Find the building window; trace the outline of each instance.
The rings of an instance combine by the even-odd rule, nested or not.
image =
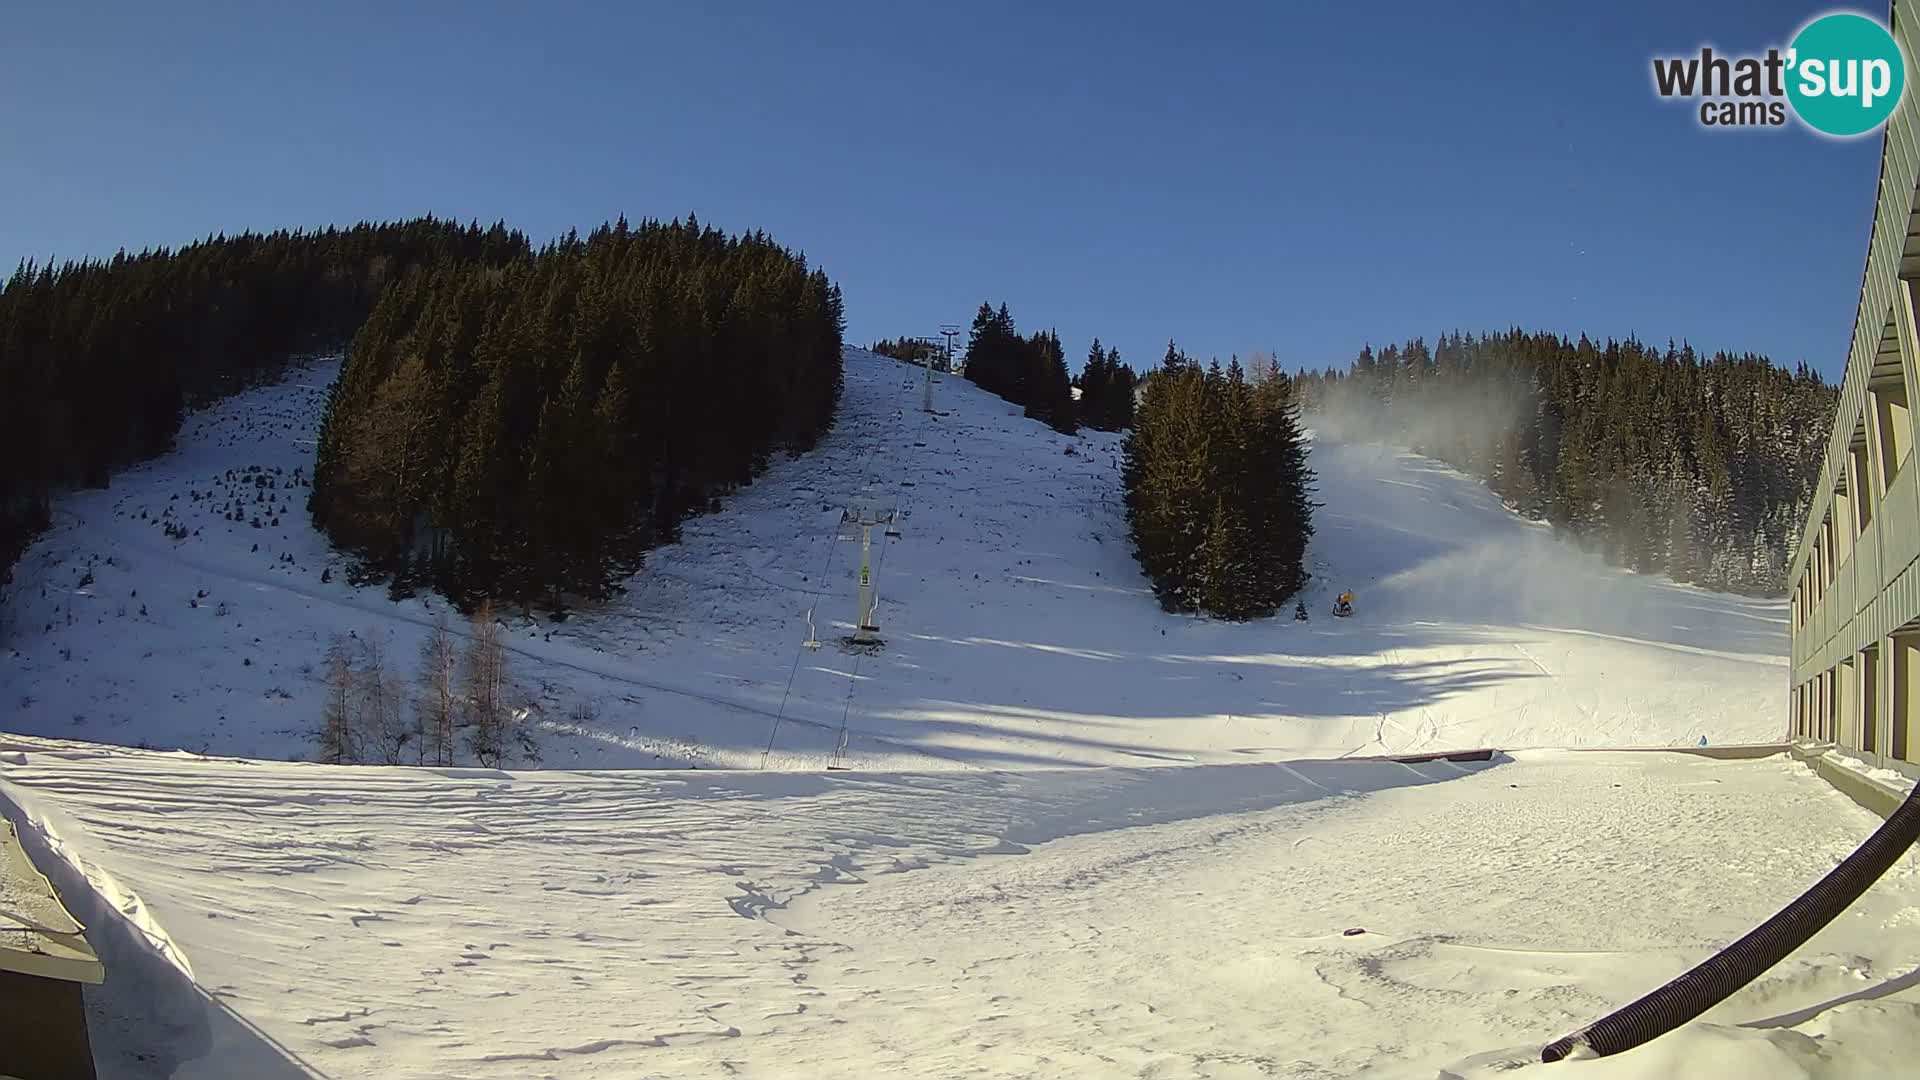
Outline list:
[[[1855,525],[1856,533],[1864,533],[1871,523],[1874,510],[1873,482],[1864,426],[1856,433],[1856,443],[1848,451],[1848,481],[1856,517]]]
[[[1903,633],[1894,635],[1889,661],[1891,666],[1890,725],[1889,747],[1892,757],[1903,760],[1913,760],[1914,738],[1920,719],[1916,714],[1915,682],[1920,679],[1920,634]]]
[[[1813,737],[1822,742],[1834,739],[1834,671],[1829,669],[1820,673],[1820,723]]]
[[[1875,422],[1878,427],[1881,481],[1884,489],[1891,489],[1902,466],[1911,452],[1913,443],[1912,423],[1904,378],[1897,370],[1893,375],[1877,379],[1869,386]]]
[[[1807,555],[1807,596],[1811,596],[1814,607],[1820,607],[1820,556],[1820,534],[1815,531],[1812,535],[1812,555]]]
[[[1861,651],[1858,667],[1860,681],[1856,690],[1859,704],[1860,741],[1859,746],[1862,751],[1872,753],[1879,749],[1877,726],[1878,714],[1878,665],[1879,655],[1877,645],[1870,645]]]
[[[1844,478],[1832,497],[1832,509],[1828,527],[1834,538],[1833,560],[1836,570],[1839,565],[1844,565],[1851,554],[1852,542],[1855,535],[1853,515],[1851,511],[1852,500]]]
[[[1837,567],[1841,561],[1836,550],[1835,531],[1831,508],[1823,519],[1822,528],[1823,541],[1822,545],[1823,561],[1823,593],[1829,591],[1835,580]]]
[[[1841,661],[1836,670],[1835,694],[1836,700],[1834,741],[1847,746],[1859,746],[1859,689],[1857,679],[1857,666],[1852,657]]]

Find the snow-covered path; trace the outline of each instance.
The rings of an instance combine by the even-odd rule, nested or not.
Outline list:
[[[0,755],[0,790],[190,971],[208,1004],[153,950],[112,932],[128,920],[101,907],[78,912],[109,944],[107,1076],[169,1076],[179,1057],[213,1052],[177,1075],[383,1077],[915,1075],[1424,1076],[1478,1052],[1540,1043],[1639,994],[1764,918],[1848,851],[1876,821],[1785,758],[1733,764],[1689,757],[1540,751],[1485,765],[1348,762],[921,774],[452,772],[254,763],[16,739]],[[1658,1073],[1662,1046],[1708,1044],[1775,1073],[1803,1058],[1834,1077],[1920,1050],[1913,956],[1920,943],[1920,868],[1910,855],[1856,909],[1692,1033],[1637,1056]],[[1820,1044],[1808,1035],[1863,1023],[1872,1036]],[[1694,1075],[1722,1075],[1711,1061],[1688,1063]]]

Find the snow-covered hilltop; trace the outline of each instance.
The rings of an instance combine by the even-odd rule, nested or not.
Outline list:
[[[1744,741],[1777,737],[1785,604],[1717,595],[1607,568],[1505,511],[1481,485],[1428,460],[1374,446],[1320,444],[1310,623],[1219,624],[1160,613],[1129,555],[1119,494],[1119,437],[1097,432],[1063,437],[961,379],[939,378],[937,417],[921,412],[919,370],[852,348],[838,426],[816,452],[786,460],[658,551],[615,604],[563,624],[513,617],[509,661],[531,713],[532,747],[510,763],[556,767],[706,766],[820,768],[838,751],[854,767],[940,768],[1267,760],[1438,748]],[[381,586],[356,587],[304,513],[315,426],[333,366],[322,362],[188,418],[176,452],[58,503],[55,526],[19,564],[6,680],[13,732],[255,757],[310,758],[322,708],[322,654],[332,634],[377,635],[403,672],[444,601],[428,596],[393,603]],[[837,536],[843,510],[897,510],[898,537],[873,530],[883,653],[862,657],[835,646],[852,625],[860,544]],[[1332,594],[1357,590],[1357,618],[1327,618]],[[822,649],[804,649],[810,612]]]

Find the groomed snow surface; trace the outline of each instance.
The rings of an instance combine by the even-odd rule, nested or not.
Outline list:
[[[1321,445],[1311,620],[1228,625],[1159,613],[1126,551],[1112,435],[1058,436],[959,380],[940,379],[937,417],[918,412],[919,373],[852,349],[842,417],[821,449],[784,461],[657,553],[618,603],[560,624],[513,617],[515,679],[536,711],[516,771],[310,765],[321,650],[332,633],[381,634],[403,666],[441,603],[352,586],[302,510],[326,363],[190,418],[178,452],[60,505],[55,529],[22,560],[6,672],[0,803],[89,929],[110,976],[89,1001],[103,1077],[1162,1076],[1491,1076],[1686,968],[1771,914],[1851,850],[1878,821],[1785,757],[1729,763],[1676,754],[1530,748],[1770,740],[1782,735],[1784,605],[1713,594],[1604,568],[1509,514],[1473,481],[1418,457],[1371,446]],[[1890,1076],[1920,1053],[1920,868],[1909,854],[1840,921],[1703,1021],[1620,1058],[1540,1067],[1546,1076]],[[900,536],[874,535],[884,652],[864,657],[835,647],[851,625],[858,544],[834,538],[842,508],[897,510]],[[1400,765],[1366,755],[1475,746],[1507,750],[1486,763]],[[241,497],[280,514],[234,523],[218,513]],[[1341,588],[1360,594],[1353,620],[1324,614]],[[823,649],[802,649],[810,613]]]
[[[1680,754],[1530,751],[1485,766],[1346,761],[991,772],[465,772],[251,762],[21,740],[9,755],[4,790],[49,841],[41,862],[86,867],[105,902],[80,911],[109,966],[95,1027],[105,1076],[297,1077],[976,1076],[1485,1076],[1676,974],[1776,910],[1852,848],[1877,821],[1787,758],[1725,763]],[[1920,1051],[1920,873],[1910,855],[1831,928],[1700,1023],[1617,1059],[1537,1067],[1543,1076],[1899,1076]],[[68,897],[94,895],[67,876]]]

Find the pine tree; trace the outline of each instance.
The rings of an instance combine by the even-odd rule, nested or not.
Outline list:
[[[1171,611],[1202,611],[1227,619],[1261,618],[1275,612],[1305,584],[1305,548],[1312,531],[1311,474],[1287,379],[1273,372],[1257,386],[1249,383],[1236,358],[1224,369],[1214,362],[1204,372],[1170,345],[1169,364],[1147,377],[1139,409],[1126,439],[1123,479],[1135,552],[1162,606]]]
[[[1102,348],[1099,339],[1094,337],[1077,384],[1080,390],[1077,410],[1080,421],[1096,429],[1117,430],[1112,424],[1110,409],[1112,390],[1111,384],[1114,374],[1110,369],[1106,353]]]
[[[1026,415],[1046,423],[1064,434],[1071,434],[1078,430],[1071,384],[1062,347],[1057,334],[1050,330],[1035,334],[1027,343],[1028,376],[1023,380],[1026,394]]]
[[[1253,562],[1257,575],[1255,590],[1263,610],[1276,609],[1307,584],[1306,551],[1314,530],[1312,524],[1314,476],[1309,463],[1309,449],[1300,422],[1290,379],[1277,373],[1253,388],[1249,445],[1253,453],[1250,487],[1244,504],[1248,507],[1248,527],[1257,544]]]
[[[1208,613],[1220,618],[1239,621],[1261,614],[1270,614],[1272,609],[1259,594],[1254,550],[1243,516],[1237,506],[1224,495],[1216,498],[1204,546],[1200,604]]]
[[[1200,548],[1208,530],[1211,501],[1207,489],[1209,432],[1204,380],[1199,370],[1179,365],[1172,371],[1160,371],[1147,378],[1145,399],[1125,445],[1125,479],[1129,514],[1137,556],[1162,606],[1169,611],[1195,611],[1201,600]]]
[[[1106,414],[1112,430],[1122,430],[1130,427],[1133,422],[1139,378],[1132,368],[1122,363],[1117,348],[1109,348],[1107,364],[1110,380]]]

